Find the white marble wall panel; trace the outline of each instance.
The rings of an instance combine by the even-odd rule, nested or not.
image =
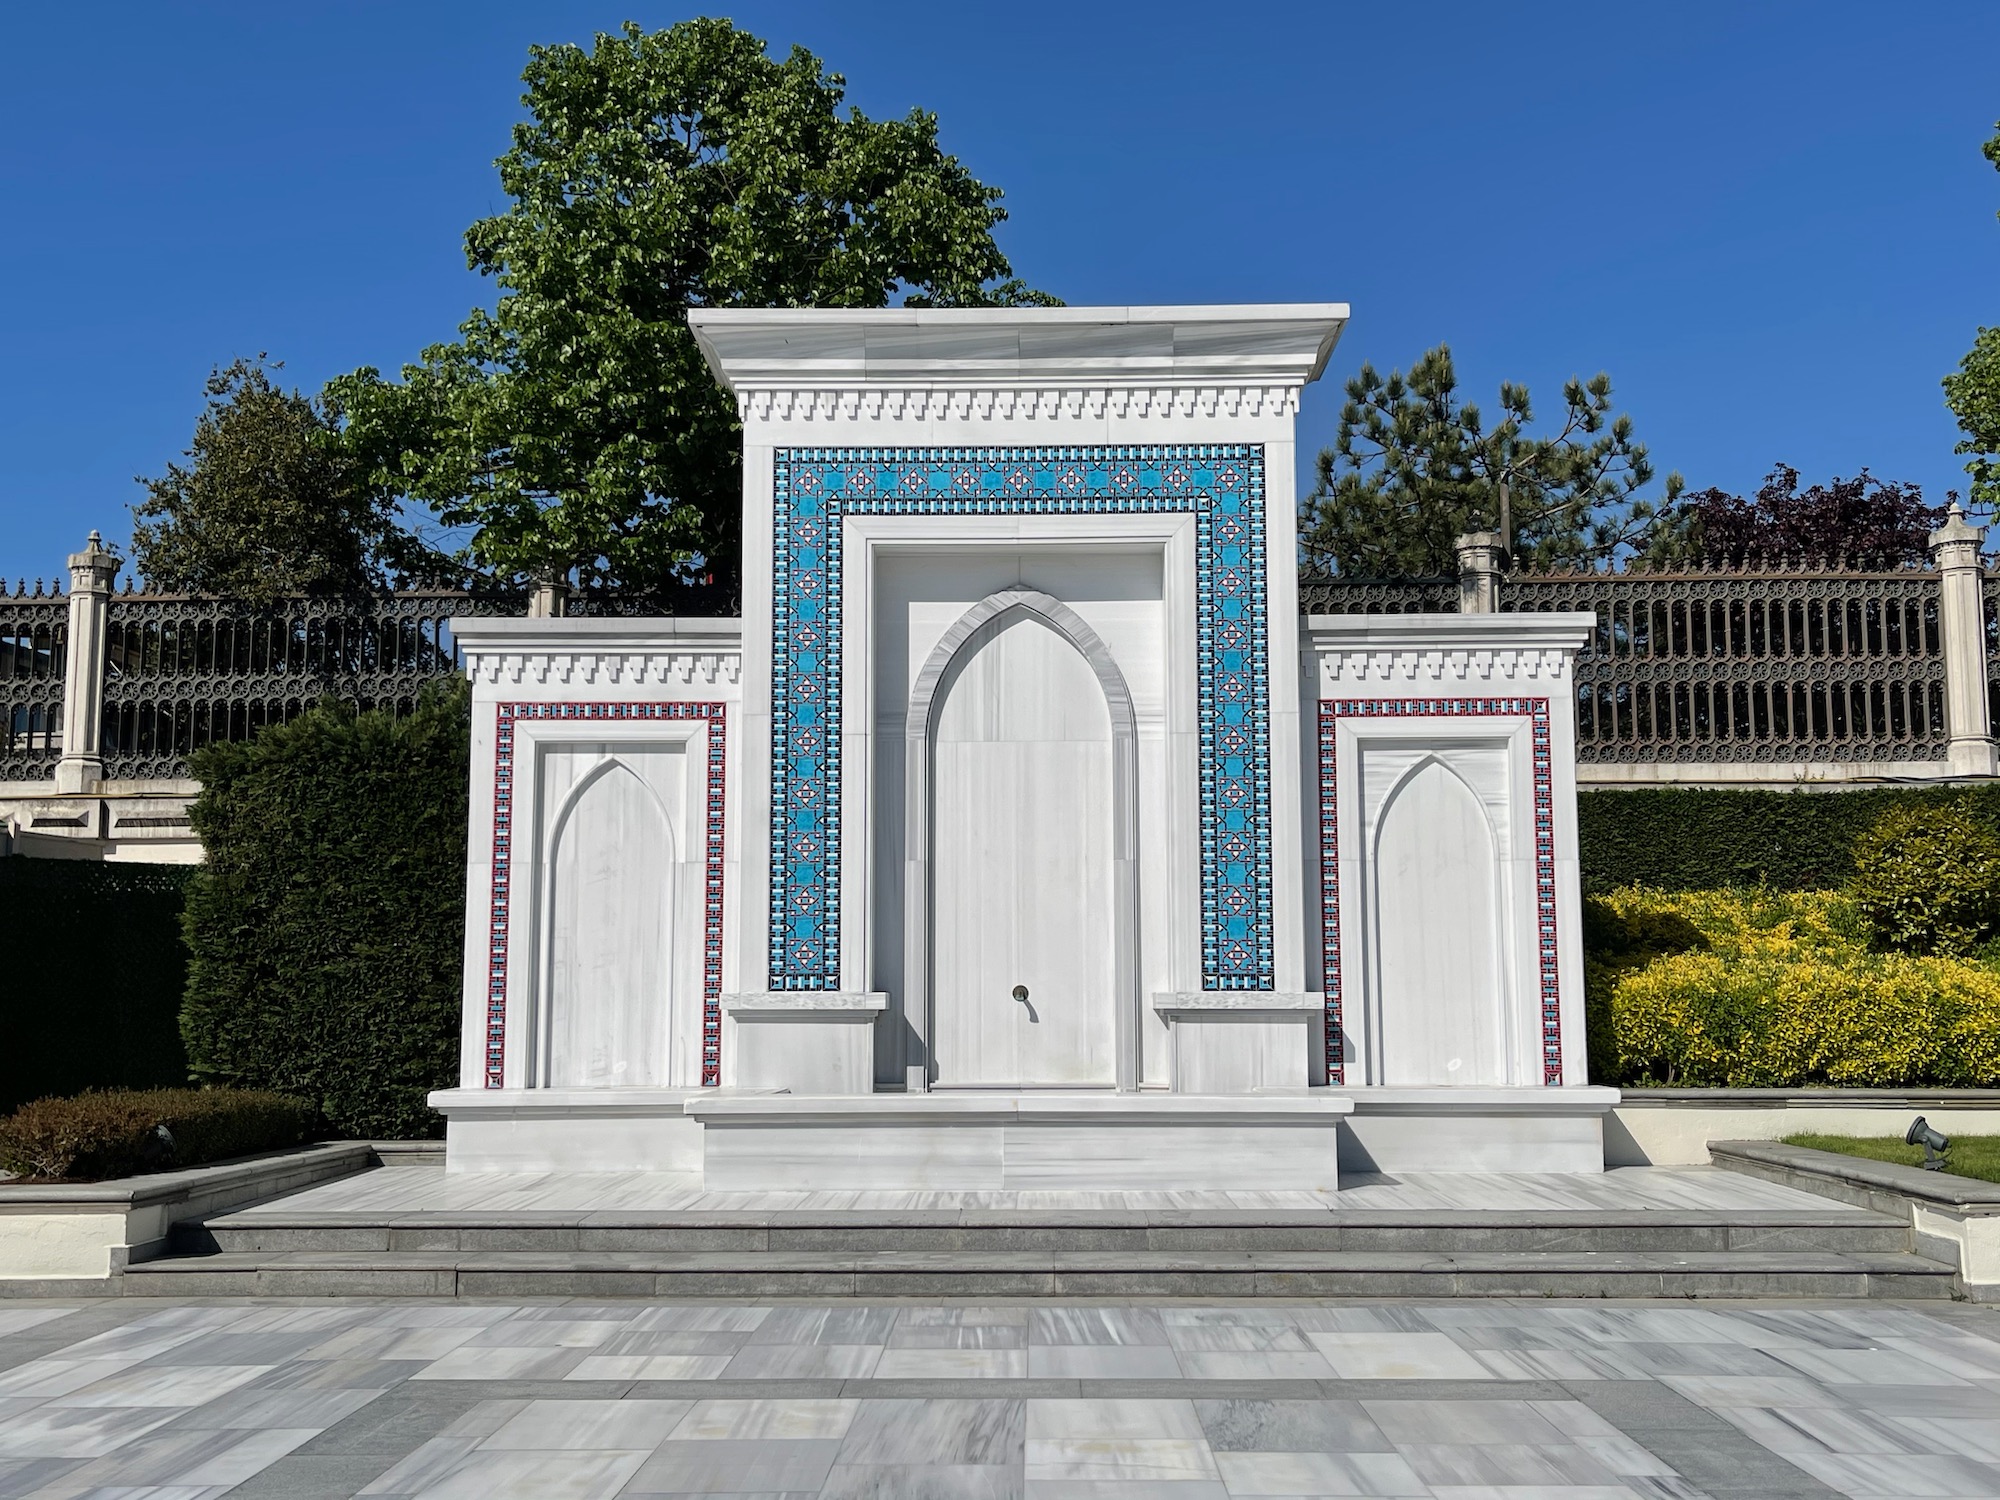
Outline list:
[[[723,997],[723,1085],[735,1089],[784,1091],[820,1095],[859,1095],[873,1092],[874,1028],[886,1005],[880,993],[846,995],[821,992],[784,992]]]
[[[1330,1114],[1313,1122],[1288,1124],[1266,1123],[1177,1122],[1169,1117],[1131,1123],[1018,1121],[1006,1129],[1003,1183],[1008,1190],[1097,1190],[1102,1191],[1276,1189],[1331,1192],[1338,1187],[1338,1117]]]
[[[1365,917],[1369,939],[1368,1007],[1380,1082],[1388,1086],[1499,1085],[1531,1077],[1536,1059],[1509,1056],[1534,1039],[1507,1036],[1506,1015],[1525,1000],[1531,1013],[1539,1004],[1535,993],[1520,997],[1509,950],[1519,914],[1512,906],[1522,874],[1532,883],[1532,865],[1522,869],[1511,846],[1506,742],[1439,739],[1363,744],[1358,757],[1364,845],[1372,852],[1371,869],[1364,879]]]
[[[891,996],[891,1013],[877,1033],[877,1078],[898,1085],[904,1080],[905,1032],[901,1009],[906,911],[903,819],[906,714],[917,676],[945,633],[982,599],[1018,585],[1057,597],[1099,635],[1126,684],[1137,728],[1138,904],[1137,993],[1170,984],[1177,971],[1198,965],[1198,833],[1175,808],[1196,805],[1192,592],[1170,584],[1193,567],[1190,517],[1118,517],[1110,529],[1095,517],[953,518],[949,542],[924,518],[851,522],[848,568],[851,608],[868,599],[867,665],[872,712],[867,726],[873,772],[865,804],[849,781],[848,807],[868,810],[869,978]],[[1128,1025],[1142,1053],[1135,1076],[1162,1085],[1166,1077],[1165,1026],[1128,998]],[[1109,957],[1112,934],[1108,921],[1097,928],[1099,946]]]
[[[941,1122],[905,1126],[892,1120],[737,1124],[704,1121],[704,1186],[710,1191],[863,1189],[882,1190],[998,1190],[1005,1186],[1003,1171],[1003,1125],[997,1121]]]
[[[569,1089],[485,1089],[477,1087],[435,1092],[428,1102],[447,1117],[446,1167],[449,1172],[585,1173],[627,1171],[700,1173],[702,1166],[701,1124],[683,1112],[687,1099],[701,1091],[692,1089],[573,1090]]]
[[[1354,1110],[1341,1125],[1341,1168],[1349,1172],[1601,1172],[1604,1168],[1604,1121],[1619,1096],[1617,1089],[1585,1087],[1484,1089],[1461,1086],[1431,1089],[1361,1088],[1346,1091]]]
[[[1252,1093],[1269,1088],[1301,1088],[1309,1085],[1309,1065],[1323,1028],[1318,1016],[1302,1011],[1241,1017],[1184,1015],[1170,1021],[1172,1060],[1171,1088],[1176,1092],[1202,1094]]]
[[[933,785],[932,1000],[937,1084],[1003,1087],[1115,1085],[1116,992],[1111,723],[1103,691],[1077,648],[1035,617],[1017,611],[980,628],[955,660],[934,713]]]
[[[1559,1081],[1565,1094],[1586,1084],[1576,825],[1572,659],[1595,623],[1585,614],[1318,616],[1306,622],[1305,679],[1331,718],[1339,938],[1338,991],[1346,1043],[1346,1087],[1542,1088]],[[1553,941],[1544,962],[1536,860],[1543,840],[1550,860]],[[1547,714],[1545,817],[1538,820],[1533,704]],[[1554,981],[1558,1025],[1547,1029],[1543,1001],[1544,978]],[[1543,1050],[1560,1033],[1553,1077]]]
[[[583,743],[545,747],[539,761],[543,826],[539,884],[545,915],[539,925],[548,956],[540,977],[540,1084],[552,1087],[656,1087],[668,1083],[670,1016],[674,1006],[676,832],[669,811],[685,799],[685,747]]]
[[[687,1109],[704,1124],[705,1185],[708,1189],[1049,1190],[1102,1191],[1276,1189],[1331,1191],[1338,1185],[1338,1129],[1349,1108],[1346,1100],[1321,1096],[1260,1099],[1113,1094],[1064,1096],[996,1093],[877,1097],[871,1100],[715,1097],[691,1101]]]
[[[694,320],[695,333],[719,379],[736,394],[744,421],[744,721],[741,823],[752,829],[768,827],[773,457],[779,448],[1248,443],[1261,448],[1265,466],[1276,985],[1286,990],[1311,989],[1305,895],[1297,681],[1285,665],[1295,659],[1295,422],[1300,388],[1318,377],[1348,315],[1342,304],[1220,308],[1089,308],[1046,310],[707,310]],[[855,626],[870,616],[862,541],[876,523],[850,519],[843,527],[847,555],[844,683],[841,989],[898,989],[897,944],[874,929],[873,917],[902,905],[886,895],[875,845],[892,813],[866,712],[875,662]],[[1143,990],[1198,988],[1198,908],[1192,882],[1186,892],[1140,887],[1145,926],[1153,932],[1165,916],[1175,928],[1170,972],[1148,972]],[[931,518],[933,539],[961,541],[1011,525],[1024,536],[1044,522],[1074,522],[1071,531],[1146,535],[1146,518],[1070,517]],[[1184,798],[1167,829],[1147,829],[1142,858],[1177,873],[1189,863],[1169,842],[1190,824]],[[1192,633],[1192,601],[1171,596],[1192,569],[1185,553],[1168,568],[1169,631]],[[766,956],[764,932],[746,921],[733,950],[747,989]],[[1145,1079],[1163,1080],[1164,1028],[1140,1014]],[[1175,783],[1194,770],[1192,743],[1141,748],[1142,760],[1162,760]],[[763,911],[768,869],[751,859],[736,887],[743,912]],[[900,1079],[901,1057],[887,1054],[878,1061],[885,1082]],[[1175,681],[1192,682],[1183,656],[1166,657]],[[898,755],[893,734],[879,737],[886,757]],[[1193,739],[1192,718],[1168,731]],[[1039,582],[1060,599],[1073,591]],[[1132,672],[1135,698],[1146,689]]]
[[[674,836],[672,987],[690,1003],[673,1005],[668,1042],[670,1082],[700,1083],[707,723],[699,719],[590,724],[579,719],[522,717],[514,719],[515,771],[512,786],[513,879],[506,919],[497,934],[490,923],[494,875],[497,712],[501,704],[605,705],[680,702],[722,705],[727,717],[729,783],[721,876],[728,908],[725,925],[734,932],[742,883],[739,756],[733,752],[749,729],[741,715],[741,621],[478,618],[453,621],[473,690],[471,775],[466,882],[467,912],[460,1077],[467,1089],[487,1086],[489,985],[496,940],[505,945],[504,1072],[506,1091],[527,1086],[536,1079],[537,975],[548,950],[538,946],[535,839],[542,828],[534,745],[607,739],[683,742],[690,772],[667,816]],[[736,950],[725,947],[722,986],[736,987]]]

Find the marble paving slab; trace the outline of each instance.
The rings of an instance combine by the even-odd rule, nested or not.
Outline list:
[[[778,1495],[807,1500],[1122,1500],[1404,1495],[1443,1500],[1815,1500],[2000,1495],[2000,1309],[1974,1306],[1351,1301],[1016,1304],[740,1302],[182,1302],[136,1299],[15,1304],[0,1325],[0,1500],[270,1500],[363,1495],[412,1500]]]

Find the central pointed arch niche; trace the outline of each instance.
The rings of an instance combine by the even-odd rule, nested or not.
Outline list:
[[[905,720],[905,1012],[909,1027],[908,1086],[1109,1086],[1131,1091],[1138,1082],[1137,723],[1130,691],[1107,645],[1074,610],[1046,592],[1018,587],[992,593],[967,610],[941,638],[916,677]],[[1039,969],[1043,981],[1018,1000],[1001,966],[1018,961]],[[1012,1063],[1027,1066],[1035,1076],[1006,1076]],[[940,850],[942,812],[952,842]],[[1011,758],[986,751],[1027,746]]]

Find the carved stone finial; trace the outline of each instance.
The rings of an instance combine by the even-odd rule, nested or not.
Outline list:
[[[93,530],[89,533],[85,549],[68,557],[72,592],[110,593],[123,562],[118,556],[104,547],[100,532]]]
[[[1985,535],[1985,527],[1970,524],[1954,496],[1944,524],[1929,534],[1928,541],[1932,559],[1937,566],[1968,566],[1974,564]]]

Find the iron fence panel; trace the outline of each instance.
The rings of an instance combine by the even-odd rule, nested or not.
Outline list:
[[[519,603],[451,593],[404,593],[365,600],[295,598],[263,609],[206,597],[114,595],[106,619],[102,753],[107,780],[184,778],[189,754],[210,744],[245,741],[270,724],[288,722],[328,695],[364,708],[409,713],[425,684],[460,673],[460,653],[448,626],[453,616],[518,614]]]
[[[69,609],[67,598],[56,592],[45,594],[38,580],[32,594],[24,589],[0,595],[0,781],[44,780],[51,776],[61,752]]]
[[[1452,613],[1458,610],[1459,588],[1456,579],[1432,578],[1404,579],[1354,579],[1302,570],[1299,581],[1300,614],[1363,614]]]
[[[1889,572],[1807,571],[1514,575],[1500,590],[1503,612],[1583,610],[1597,615],[1597,626],[1577,660],[1578,759],[1596,763],[1688,762],[1925,761],[1946,756],[1945,665],[1939,630],[1939,585],[1936,573],[1912,569]]]

